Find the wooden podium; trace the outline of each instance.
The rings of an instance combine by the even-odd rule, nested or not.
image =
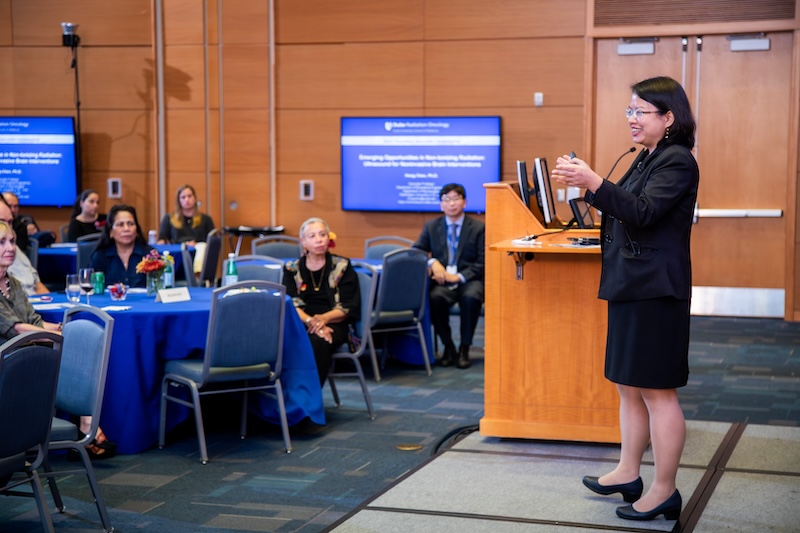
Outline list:
[[[600,251],[598,247],[573,246],[567,237],[598,236],[597,230],[573,230],[557,233],[545,229],[521,200],[514,186],[509,183],[485,184],[487,201],[486,220],[485,378],[485,408],[479,431],[485,436],[595,442],[620,442],[618,398],[615,386],[604,378],[604,360],[607,317],[606,302],[597,298],[600,272]],[[538,237],[536,245],[514,246],[511,241],[527,234],[545,234],[549,231],[554,234]]]

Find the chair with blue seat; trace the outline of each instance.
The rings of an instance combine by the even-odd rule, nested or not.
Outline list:
[[[395,236],[380,236],[371,238],[365,240],[364,259],[378,260],[382,259],[385,254],[398,249],[409,248],[415,243],[411,240],[403,237]]]
[[[76,272],[80,272],[80,269],[88,267],[90,262],[91,257],[98,245],[102,233],[95,233],[83,236],[77,238],[76,261]]]
[[[85,474],[92,492],[104,530],[109,531],[113,530],[100,490],[91,460],[84,447],[92,442],[97,433],[102,407],[115,318],[99,308],[81,305],[67,309],[64,314],[62,335],[63,339],[62,361],[56,398],[57,409],[75,417],[90,416],[92,421],[90,430],[84,435],[77,424],[62,418],[53,418],[49,450],[73,450],[79,454],[82,468],[53,471],[46,459],[43,475],[47,477],[56,507],[62,513],[65,508],[54,477]]]
[[[299,238],[283,235],[270,235],[263,237],[254,239],[251,244],[252,255],[264,255],[284,260],[296,259],[301,256],[302,249]]]
[[[282,283],[283,267],[284,263],[282,259],[260,255],[241,255],[234,257],[239,281],[254,280],[270,281],[277,283]],[[223,272],[227,272],[228,259],[223,260]]]
[[[54,408],[62,345],[62,336],[49,332],[35,331],[16,336],[0,346],[0,427],[4,428],[0,444],[0,495],[33,496],[36,501],[43,529],[53,533],[54,528],[37,470],[46,458]],[[30,484],[33,493],[13,490],[25,484]],[[20,474],[24,477],[15,479],[13,474]],[[43,345],[40,341],[46,341],[53,345]],[[35,453],[35,458],[29,458],[31,453]]]
[[[69,242],[68,236],[69,228],[69,224],[64,224],[60,226],[59,227],[59,234],[61,242]]]
[[[30,261],[33,268],[38,269],[39,240],[34,237],[29,237],[29,242],[27,247],[24,251],[28,257]]]
[[[426,370],[428,375],[432,374],[423,326],[423,319],[428,297],[428,258],[426,253],[418,249],[411,248],[395,250],[384,255],[382,268],[378,285],[376,302],[372,312],[368,334],[375,379],[380,382],[380,372],[375,350],[373,334],[384,332],[413,331],[418,336]]]
[[[367,353],[367,348],[370,344],[369,333],[370,318],[375,298],[378,277],[373,267],[367,264],[354,261],[351,265],[355,268],[358,277],[360,293],[360,317],[355,326],[355,333],[360,342],[352,353],[347,343],[343,345],[334,353],[328,379],[336,407],[340,406],[340,400],[336,386],[336,379],[346,377],[357,377],[359,381],[370,418],[375,419],[375,413],[360,360],[361,356]],[[348,360],[354,369],[343,369],[341,362]]]
[[[242,439],[246,436],[248,405],[248,392],[254,391],[276,397],[286,451],[292,452],[282,385],[280,378],[282,368],[285,309],[285,287],[281,284],[264,281],[244,281],[214,290],[212,298],[204,359],[171,360],[166,362],[162,384],[158,447],[163,448],[165,442],[167,402],[173,402],[194,409],[201,463],[205,465],[209,461],[200,402],[201,396],[236,392],[242,393],[241,420],[240,428]],[[189,390],[191,399],[187,400],[180,393]]]

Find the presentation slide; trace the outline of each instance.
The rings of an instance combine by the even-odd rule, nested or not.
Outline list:
[[[482,184],[500,181],[500,118],[496,116],[484,117],[382,117],[345,117],[341,119],[342,208],[346,210],[440,212],[439,191],[443,185],[453,182],[463,184],[467,193],[467,212],[485,212],[485,192]]]
[[[72,117],[0,117],[0,190],[5,191],[10,190],[17,194],[22,206],[69,206],[73,204],[77,194],[75,135]]]

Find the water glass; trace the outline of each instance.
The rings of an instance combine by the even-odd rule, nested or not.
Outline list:
[[[76,274],[67,274],[66,277],[66,296],[69,302],[76,304],[80,302],[81,289],[79,281],[79,276]]]

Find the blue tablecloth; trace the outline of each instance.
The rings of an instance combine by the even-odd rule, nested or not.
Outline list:
[[[91,297],[92,305],[100,307],[111,305],[132,306],[128,311],[107,311],[115,318],[115,322],[101,422],[101,426],[110,439],[117,443],[119,453],[138,453],[157,443],[161,383],[164,361],[170,359],[201,358],[205,347],[212,289],[190,288],[191,301],[164,304],[142,294],[129,295],[125,302],[112,302],[107,294]],[[284,333],[284,356],[281,380],[283,384],[288,421],[291,426],[308,417],[317,424],[325,424],[322,396],[312,349],[304,327],[290,301],[287,297]],[[260,395],[250,395],[257,398],[250,409],[264,419],[279,424],[277,402]],[[169,404],[168,427],[172,427],[190,415],[188,408]],[[38,310],[46,321],[61,322],[63,309]],[[63,294],[54,294],[54,303],[66,302]]]
[[[38,252],[38,263],[37,268],[41,281],[46,284],[64,284],[66,274],[76,274],[77,258],[76,260],[77,251],[76,246],[61,246],[40,248]],[[183,278],[183,272],[181,248],[179,244],[161,244],[153,246],[160,252],[169,251],[175,261],[175,272],[179,279]]]

